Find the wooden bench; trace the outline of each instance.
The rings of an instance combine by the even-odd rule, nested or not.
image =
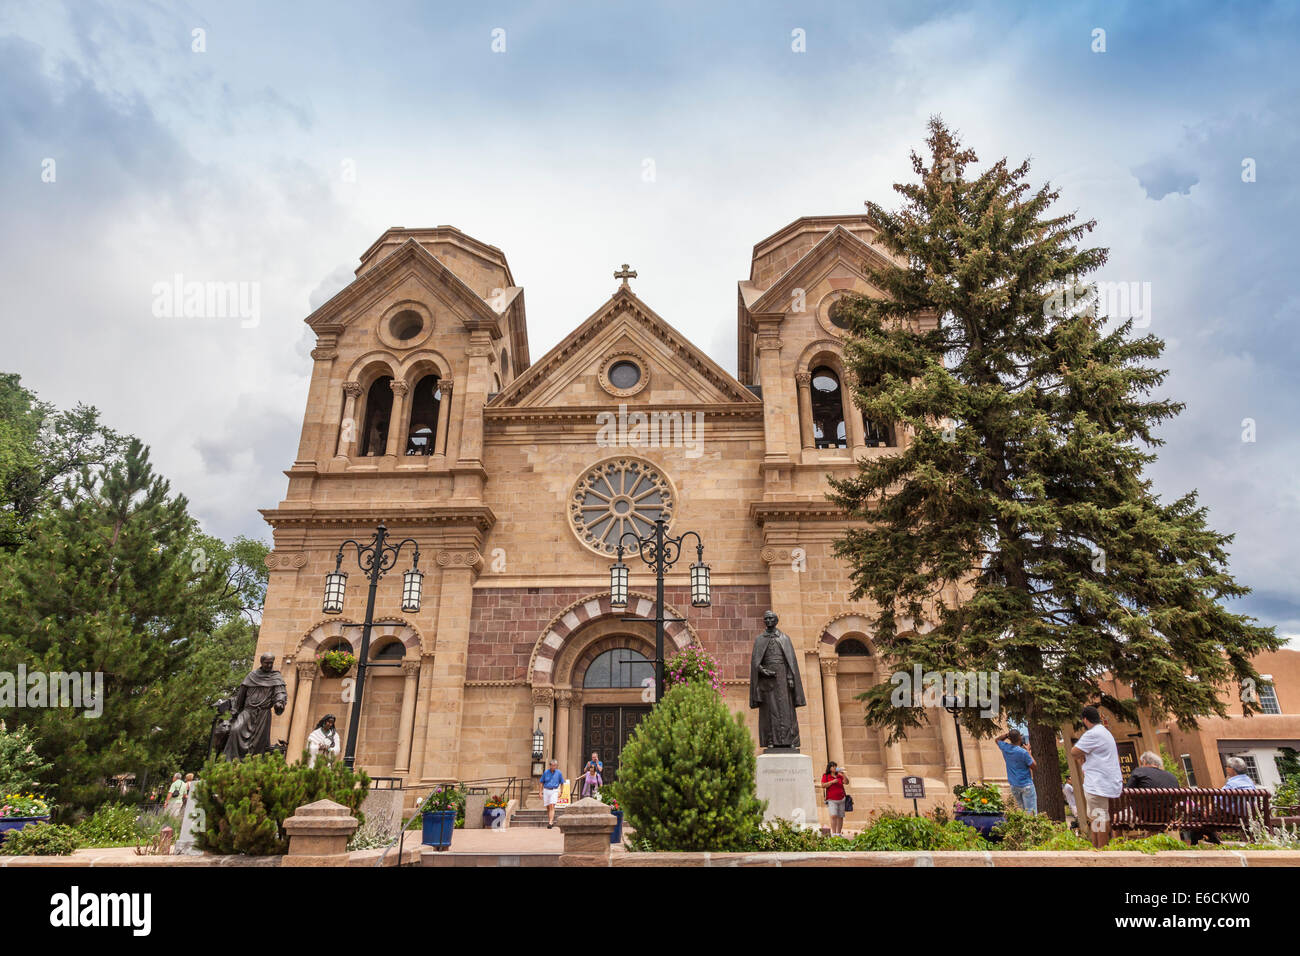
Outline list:
[[[1258,818],[1271,827],[1278,823],[1271,814],[1270,805],[1271,793],[1263,789],[1137,788],[1124,788],[1119,798],[1112,798],[1110,806],[1111,827],[1115,830],[1188,831],[1199,835],[1230,831],[1240,833],[1243,825],[1253,818]]]

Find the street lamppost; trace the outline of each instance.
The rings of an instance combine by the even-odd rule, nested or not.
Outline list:
[[[690,530],[676,537],[666,537],[663,518],[658,518],[654,523],[654,531],[644,537],[627,530],[619,540],[616,563],[610,569],[611,606],[624,609],[628,603],[629,570],[622,560],[626,549],[624,543],[629,538],[643,562],[654,569],[656,576],[655,703],[662,698],[664,691],[663,675],[665,623],[685,621],[680,618],[664,618],[664,575],[680,558],[683,543],[687,537],[694,537],[697,543],[697,562],[691,564],[691,602],[694,607],[701,608],[711,606],[710,566],[703,563],[703,547],[700,535]],[[625,618],[624,621],[637,621],[641,618]]]
[[[326,574],[323,613],[338,614],[343,610],[347,573],[340,570],[344,551],[350,545],[356,548],[358,565],[368,578],[370,584],[358,658],[356,687],[349,721],[348,734],[343,760],[349,770],[354,766],[366,671],[368,667],[396,666],[400,664],[368,664],[369,644],[372,628],[377,589],[380,578],[395,566],[400,550],[408,544],[414,547],[412,567],[403,574],[403,586],[401,607],[404,612],[413,613],[420,611],[423,572],[418,569],[419,544],[410,537],[394,545],[388,543],[388,529],[381,522],[374,537],[365,545],[353,539],[344,540],[338,551],[335,570]]]
[[[961,771],[963,788],[969,786],[968,781],[966,764],[962,742],[960,722],[957,715],[961,708],[959,698],[954,695],[945,695],[942,700],[943,709],[953,716],[954,724],[956,731],[956,739]]]

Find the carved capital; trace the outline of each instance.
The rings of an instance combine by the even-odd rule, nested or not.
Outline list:
[[[325,361],[332,360],[338,356],[338,351],[332,348],[319,347],[311,350],[310,355],[313,360],[320,361]]]
[[[780,350],[783,346],[783,342],[779,336],[768,334],[760,334],[757,340],[757,347],[760,351],[771,350]]]
[[[363,393],[363,388],[359,382],[349,381],[344,384],[343,389],[346,396],[353,398],[359,398]]]
[[[408,384],[404,381],[394,379],[390,381],[390,387],[394,394],[398,396],[402,396],[406,395],[409,389]]]
[[[822,657],[820,660],[820,665],[823,675],[836,675],[839,661],[837,657]]]
[[[554,695],[554,689],[550,687],[534,687],[532,690],[532,698],[535,705],[548,705],[553,701]]]
[[[264,558],[264,565],[271,570],[288,570],[301,568],[306,565],[308,559],[305,552],[270,551]]]
[[[560,690],[556,692],[556,701],[563,706],[568,706],[573,702],[574,696],[574,692],[571,690]]]
[[[811,378],[811,373],[808,371],[800,371],[795,374],[797,385],[801,388],[807,388],[810,386]]]
[[[421,665],[419,661],[404,661],[402,664],[402,669],[406,678],[410,679],[418,676]]]
[[[441,550],[437,552],[436,561],[440,567],[475,567],[481,564],[484,560],[481,554],[474,549],[466,550]]]
[[[438,380],[438,387],[443,393],[445,397],[449,397],[453,390],[454,384],[454,380],[450,378]]]
[[[465,355],[472,358],[481,357],[485,357],[493,355],[493,350],[491,344],[471,344],[465,348]]]
[[[302,661],[296,663],[297,673],[299,680],[314,680],[318,673],[319,668],[318,663],[314,660]]]

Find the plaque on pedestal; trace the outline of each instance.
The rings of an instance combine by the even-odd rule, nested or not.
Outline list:
[[[781,818],[797,825],[818,826],[818,807],[814,782],[812,756],[792,751],[761,753],[756,758],[756,797],[768,801],[764,817],[765,824],[775,818]]]

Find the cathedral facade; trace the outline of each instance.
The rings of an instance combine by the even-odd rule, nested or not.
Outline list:
[[[403,576],[414,550],[408,544],[377,589],[369,668],[358,730],[357,766],[417,789],[443,781],[534,777],[533,736],[572,778],[593,750],[616,775],[620,748],[649,707],[643,684],[654,671],[655,580],[634,553],[624,559],[631,574],[627,607],[611,606],[609,570],[624,532],[648,533],[661,517],[671,533],[698,532],[713,581],[710,607],[692,608],[689,581],[694,545],[668,576],[664,600],[667,657],[694,641],[719,659],[727,704],[757,729],[747,687],[751,646],[770,607],[799,654],[807,705],[798,710],[802,747],[820,771],[829,759],[848,769],[858,814],[883,805],[903,806],[902,777],[925,777],[929,796],[948,799],[964,758],[972,779],[1005,777],[997,749],[958,736],[950,716],[937,709],[900,744],[864,724],[858,694],[890,675],[872,646],[869,604],[847,601],[851,580],[831,549],[846,520],[826,498],[826,475],[848,475],[861,457],[893,454],[909,437],[891,423],[866,421],[844,387],[843,324],[836,303],[847,293],[873,294],[866,270],[889,259],[862,217],[802,217],[754,246],[750,276],[738,283],[735,377],[636,297],[626,265],[613,295],[548,353],[534,361],[529,350],[524,294],[501,251],[450,227],[388,230],[366,251],[352,283],[306,319],[317,337],[302,433],[284,501],[263,513],[273,530],[269,586],[257,652],[273,652],[288,684],[289,704],[271,731],[297,755],[321,715],[334,713],[346,739],[355,690],[350,676],[328,676],[317,659],[329,649],[359,651],[368,588],[354,551],[343,555],[347,581],[341,614],[325,614],[321,597],[343,540],[367,541],[382,521],[394,541],[414,539],[425,575],[420,610],[402,611]]]

